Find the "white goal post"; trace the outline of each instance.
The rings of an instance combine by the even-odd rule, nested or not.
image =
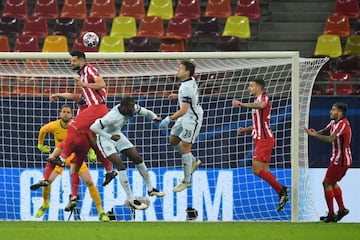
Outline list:
[[[150,109],[164,118],[177,108],[177,102],[168,100],[166,95],[176,91],[179,84],[175,76],[180,59],[195,61],[201,99],[205,114],[203,126],[199,137],[193,148],[194,153],[203,163],[193,176],[193,185],[191,189],[174,195],[171,190],[182,173],[180,158],[168,143],[169,132],[146,120],[138,117],[130,121],[124,132],[134,144],[142,155],[156,186],[166,193],[164,199],[150,199],[151,208],[136,215],[135,219],[141,221],[177,221],[186,220],[186,207],[193,207],[199,212],[198,221],[313,221],[318,219],[312,200],[312,195],[308,178],[308,152],[307,137],[302,129],[308,122],[312,87],[317,74],[327,59],[321,58],[308,59],[300,58],[298,52],[184,52],[168,53],[153,52],[149,53],[86,53],[87,61],[96,66],[106,82],[109,96],[107,104],[110,108],[120,101],[123,96],[132,96],[140,105]],[[1,107],[1,125],[2,137],[0,155],[0,185],[4,186],[0,196],[0,220],[36,220],[34,213],[41,204],[41,191],[33,192],[28,189],[31,184],[41,179],[47,157],[36,149],[38,131],[42,125],[57,118],[61,104],[71,102],[63,100],[57,103],[49,103],[50,93],[71,91],[78,92],[73,80],[77,73],[71,69],[69,53],[0,53]],[[266,90],[271,98],[272,106],[271,126],[276,136],[276,146],[272,156],[271,170],[280,181],[291,188],[291,204],[287,204],[282,212],[276,213],[277,195],[268,184],[251,173],[252,141],[251,136],[237,136],[236,129],[251,122],[250,110],[231,108],[231,99],[251,100],[247,88],[249,81],[260,77],[266,81]],[[106,187],[101,186],[103,171],[101,164],[89,164],[92,176],[99,189],[105,210],[115,209],[118,220],[129,220],[130,214],[126,208],[124,194],[116,179]],[[68,172],[64,171],[63,176],[53,183],[50,202],[51,206],[44,220],[65,220],[62,210],[66,204],[70,186]],[[80,188],[81,202],[80,212],[84,220],[95,220],[92,203],[86,188]],[[133,192],[141,196],[146,196],[144,184],[132,164],[126,161]],[[51,147],[53,142],[50,135],[46,140]]]

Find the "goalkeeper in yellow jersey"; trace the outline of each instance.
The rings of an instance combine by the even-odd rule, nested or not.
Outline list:
[[[66,136],[68,124],[72,121],[72,112],[73,110],[71,106],[65,103],[61,108],[60,113],[60,118],[45,125],[40,129],[38,140],[38,148],[41,152],[46,153],[50,153],[50,147],[43,145],[45,137],[47,133],[53,133],[56,148],[52,154],[56,154],[61,152],[61,149],[58,147],[61,142]],[[36,213],[36,217],[38,218],[42,217],[44,213],[49,207],[49,199],[51,187],[51,183],[55,180],[57,176],[62,174],[63,168],[47,162],[44,172],[44,179],[30,186],[30,190],[36,190],[41,187],[43,187],[42,191],[43,199],[43,203]],[[83,180],[87,186],[98,211],[99,216],[99,220],[105,221],[109,221],[109,217],[105,214],[103,210],[100,196],[97,188],[92,179],[87,166],[84,161],[79,171],[79,175]],[[66,166],[70,166],[71,159],[75,157],[74,153],[69,156],[66,162]]]

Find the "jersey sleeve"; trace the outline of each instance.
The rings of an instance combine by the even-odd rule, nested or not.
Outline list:
[[[43,144],[45,139],[46,134],[52,131],[52,125],[53,124],[49,123],[45,125],[40,128],[38,138],[38,144]]]

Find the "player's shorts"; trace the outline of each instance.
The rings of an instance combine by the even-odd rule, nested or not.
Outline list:
[[[254,142],[254,151],[253,160],[255,161],[259,161],[270,162],[271,160],[271,158],[272,150],[275,144],[275,139],[273,138],[269,138],[265,139],[255,139]]]
[[[202,124],[202,119],[200,120],[191,119],[187,118],[181,118],[177,119],[171,130],[170,134],[179,137],[182,141],[194,144],[196,140],[200,132]]]
[[[329,184],[335,184],[335,183],[340,181],[345,175],[349,167],[350,166],[347,166],[335,165],[331,162],[328,167],[323,182]]]
[[[98,105],[93,105],[85,109],[78,114],[70,125],[75,127],[75,129],[80,129],[85,130],[89,129],[91,125],[95,122],[95,120],[102,117],[107,113],[108,113],[108,109],[106,105],[104,104],[100,104]]]
[[[134,146],[123,133],[120,133],[120,138],[118,141],[114,141],[108,138],[101,136],[97,135],[97,145],[100,151],[105,157],[109,157],[113,154],[118,154],[122,151],[128,149],[133,148]]]
[[[71,160],[75,157],[75,153],[73,153],[66,159],[65,166],[68,167],[69,167],[71,163]],[[89,170],[85,162],[83,162],[79,170],[79,174],[80,173],[84,172],[89,171]],[[56,165],[55,170],[56,172],[61,175],[63,171],[63,167],[57,166]]]

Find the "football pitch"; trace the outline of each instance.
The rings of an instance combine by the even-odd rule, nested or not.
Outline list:
[[[44,222],[4,221],[0,223],[0,236],[1,240],[43,240],[41,239],[51,240],[66,239],[64,240],[77,239],[91,240],[106,239],[121,239],[128,240],[137,239],[151,240],[155,239],[164,240],[172,240],[199,239],[210,240],[214,239],[219,240],[231,240],[235,239],[250,240],[309,240],[314,239],[318,240],[325,239],[358,239],[360,232],[360,223],[333,223],[311,222],[301,223],[279,222],[111,222],[107,223],[101,222],[77,222],[73,221],[67,222]]]

